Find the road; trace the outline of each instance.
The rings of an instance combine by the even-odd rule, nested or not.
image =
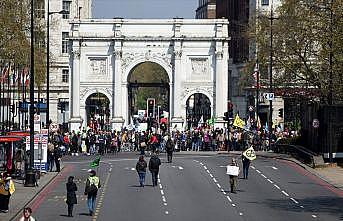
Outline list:
[[[142,221],[161,220],[192,220],[203,221],[212,220],[277,221],[294,221],[317,220],[328,221],[343,220],[343,193],[309,173],[299,166],[292,162],[265,158],[259,158],[252,163],[248,180],[239,179],[237,195],[230,193],[228,177],[225,173],[225,167],[230,161],[233,156],[212,154],[205,155],[187,154],[178,153],[171,164],[166,162],[165,156],[161,154],[162,164],[160,170],[159,186],[153,188],[149,172],[146,178],[147,185],[143,188],[139,187],[137,174],[134,168],[139,155],[132,153],[122,153],[117,156],[103,156],[98,172],[102,181],[102,187],[97,199],[97,208],[94,217],[87,216],[86,198],[83,194],[89,163],[95,157],[69,157],[64,161],[65,167],[63,171],[36,199],[32,204],[34,215],[38,220],[54,220],[111,221],[115,220],[126,221],[138,220]],[[66,218],[67,211],[65,200],[66,196],[65,183],[69,175],[74,175],[78,186],[78,205],[75,206],[73,218]]]

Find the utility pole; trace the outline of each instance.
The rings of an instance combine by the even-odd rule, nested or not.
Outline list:
[[[269,75],[269,93],[273,93],[273,80],[272,76],[273,60],[273,20],[275,19],[273,16],[273,1],[271,1],[271,5],[270,18],[270,50]],[[272,127],[272,121],[273,107],[273,103],[272,99],[269,99],[269,120],[268,124],[269,136],[269,150],[271,150],[271,144],[273,128]]]

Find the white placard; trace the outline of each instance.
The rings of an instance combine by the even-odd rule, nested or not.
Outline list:
[[[239,174],[239,168],[238,166],[234,166],[228,165],[227,168],[227,172],[225,172],[229,175],[238,176]]]

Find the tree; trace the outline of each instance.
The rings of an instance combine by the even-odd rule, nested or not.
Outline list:
[[[269,61],[270,47],[270,39],[273,38],[273,75],[274,87],[285,88],[304,88],[308,90],[317,91],[322,102],[327,104],[330,87],[334,92],[334,100],[337,102],[343,102],[343,54],[342,50],[343,42],[343,26],[342,22],[343,10],[343,2],[335,0],[284,0],[282,5],[276,9],[274,15],[278,19],[273,19],[273,25],[271,28],[270,14],[259,12],[257,21],[252,23],[253,36],[258,47],[257,56],[262,67],[266,72],[261,71],[262,75],[266,73]],[[243,78],[252,73],[252,66],[250,63],[244,72]],[[329,62],[330,51],[333,55],[331,66]],[[330,72],[332,66],[333,71],[331,82],[330,81]],[[272,28],[273,36],[270,36],[270,29]]]

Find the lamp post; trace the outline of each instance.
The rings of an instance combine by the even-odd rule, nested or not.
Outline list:
[[[34,162],[34,0],[31,0],[31,25],[30,29],[31,39],[31,56],[30,61],[31,65],[30,70],[30,101],[29,116],[30,116],[29,120],[30,124],[29,123],[30,131],[30,156],[28,168],[25,175],[25,186],[30,187],[34,187],[36,183],[35,174],[33,170]]]
[[[49,72],[50,66],[50,57],[49,55],[50,51],[49,47],[50,43],[49,44],[50,36],[50,26],[49,28],[50,22],[50,15],[55,14],[67,14],[70,12],[63,10],[62,10],[58,12],[50,12],[49,0],[47,2],[47,53],[46,60],[47,58],[46,73],[47,80],[46,89],[46,103],[47,107],[46,108],[46,127],[49,128],[49,106],[49,98],[50,88],[49,90],[50,84],[50,76]]]

